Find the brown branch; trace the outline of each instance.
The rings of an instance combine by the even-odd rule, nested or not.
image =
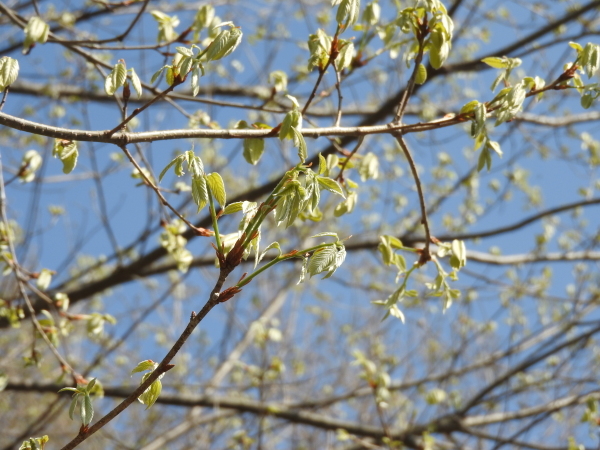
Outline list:
[[[0,102],[0,110],[1,112],[6,101],[10,86],[8,86],[4,89],[2,99]]]
[[[418,264],[422,266],[431,260],[430,246],[431,240],[431,235],[427,215],[427,209],[425,203],[425,199],[421,183],[414,160],[401,134],[399,133],[395,133],[393,134],[403,151],[409,163],[418,193],[421,212],[421,223],[423,224],[425,231],[425,246],[420,255]]]
[[[334,125],[335,127],[339,127],[341,122],[342,114],[342,104],[343,98],[341,88],[341,81],[340,74],[334,63],[334,67],[336,78],[336,82],[335,87],[338,94],[338,106],[336,114],[336,117]]]
[[[217,281],[209,296],[208,300],[198,314],[192,313],[190,320],[187,326],[170,350],[157,367],[143,383],[130,394],[117,406],[92,426],[86,429],[81,429],[79,434],[75,438],[62,448],[62,450],[69,450],[74,448],[102,428],[127,408],[156,380],[163,374],[175,366],[169,364],[191,335],[194,330],[198,325],[215,306],[220,303],[219,294],[224,283],[227,277],[233,268],[222,267]]]
[[[597,326],[588,331],[552,347],[548,350],[538,353],[522,362],[512,367],[504,373],[499,376],[467,401],[465,401],[465,405],[459,410],[459,415],[464,416],[466,412],[478,405],[491,392],[512,378],[516,374],[525,370],[541,361],[565,348],[570,347],[580,342],[588,340],[595,334],[600,332],[600,326]]]
[[[419,45],[419,49],[415,61],[415,66],[404,91],[400,102],[398,106],[396,114],[392,123],[397,124],[401,123],[408,101],[412,94],[415,86],[416,79],[424,54],[424,41],[428,31],[428,25],[426,15],[422,24],[420,22],[420,27],[417,33],[417,38]]]
[[[130,116],[124,118],[122,122],[114,128],[106,133],[107,136],[110,137],[117,132],[124,129],[125,125],[135,117],[157,101],[167,95],[184,81],[181,79],[176,79],[171,86],[170,86],[141,107],[135,109]],[[124,115],[126,112],[126,106],[124,106]]]
[[[314,86],[304,107],[301,112],[303,117],[305,115],[308,109],[316,94],[316,92],[329,65],[332,64],[337,57],[339,53],[338,47],[338,37],[340,30],[339,25],[333,38],[329,52],[329,56],[327,61],[323,68],[319,67],[319,74]]]

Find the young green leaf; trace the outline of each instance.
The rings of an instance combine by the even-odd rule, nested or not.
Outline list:
[[[329,191],[337,194],[345,198],[346,198],[344,194],[343,190],[340,185],[337,181],[327,177],[317,176],[316,178],[320,186],[325,189]]]
[[[83,399],[81,405],[80,413],[82,424],[85,426],[89,425],[91,422],[94,414],[92,402],[90,397],[88,393],[84,393],[86,394],[82,395]]]
[[[488,172],[491,168],[492,161],[491,159],[491,155],[487,146],[485,146],[482,150],[479,157],[478,162],[478,171],[481,171],[483,168],[487,166]]]
[[[217,200],[221,206],[221,207],[225,207],[226,203],[226,193],[223,181],[221,176],[216,171],[206,176],[206,180],[212,194]]]
[[[243,210],[243,204],[248,202],[235,202],[226,206],[222,214],[222,215],[226,215],[241,211]]]
[[[180,22],[177,16],[170,16],[158,10],[149,11],[157,22],[158,30],[157,41],[162,42],[166,41],[169,42],[175,40],[177,35],[174,28],[178,26]]]
[[[329,269],[329,268],[335,261],[336,252],[336,248],[334,244],[323,248],[314,252],[310,259],[308,264],[307,271],[311,277]]]
[[[427,79],[427,70],[425,66],[421,63],[419,66],[417,70],[417,74],[415,80],[416,85],[420,85],[424,84]]]
[[[142,92],[142,87],[141,82],[137,74],[134,69],[135,68],[130,68],[132,69],[129,69],[131,73],[131,78],[132,84],[136,93],[139,99],[140,96],[141,98]]]
[[[243,34],[240,28],[235,27],[220,32],[215,39],[210,45],[206,54],[207,61],[213,61],[218,60],[232,53],[240,43]]]
[[[301,132],[297,128],[293,126],[292,131],[294,135],[294,144],[298,149],[298,155],[302,164],[303,164],[308,156],[307,153],[307,148],[305,140]]]
[[[168,163],[166,167],[163,169],[159,175],[159,182],[161,182],[163,177],[167,173],[170,168],[177,164],[180,170],[179,173],[176,167],[175,173],[179,176],[183,175],[183,173],[182,164],[185,157],[184,155],[178,155],[178,156]]]
[[[50,29],[48,24],[42,20],[39,16],[36,15],[30,18],[25,28],[24,27],[25,36],[23,53],[26,54],[28,53],[30,48],[36,43],[45,43],[48,37]]]
[[[198,208],[197,211],[198,212],[205,207],[209,200],[207,187],[206,180],[204,176],[192,177],[192,197]]]
[[[245,138],[243,144],[243,155],[245,160],[252,165],[256,165],[259,161],[263,153],[264,153],[265,143],[264,139],[258,138]]]
[[[265,255],[269,250],[274,248],[278,250],[278,254],[277,257],[281,256],[282,253],[279,242],[274,242],[270,244],[269,244],[260,255],[257,262],[259,262],[263,259]]]
[[[319,165],[318,174],[321,175],[325,174],[328,170],[326,159],[323,157],[321,153],[319,153]]]
[[[77,162],[78,154],[77,144],[76,141],[71,141],[59,139],[56,139],[54,145],[53,152],[53,156],[60,159],[63,164],[63,173],[68,174],[75,168]]]
[[[0,90],[2,91],[12,84],[17,79],[19,70],[19,64],[17,60],[6,56],[0,57]]]
[[[105,92],[109,95],[114,95],[118,88],[124,85],[127,79],[127,71],[124,63],[120,60],[113,68],[111,72],[108,75],[105,80]]]
[[[338,234],[334,232],[322,232],[317,234],[309,237],[312,237],[310,238],[325,237],[332,237],[336,239],[336,241],[339,240]]]
[[[365,181],[369,179],[377,179],[379,175],[379,161],[376,155],[372,152],[368,152],[361,160],[358,167],[358,172],[360,175],[362,181]]]
[[[342,0],[338,8],[336,16],[336,20],[339,26],[345,29],[349,26],[353,25],[358,20],[360,8],[360,0]]]
[[[338,56],[335,61],[335,66],[338,71],[341,71],[346,68],[350,67],[354,57],[354,44],[350,41],[340,39],[338,45],[340,48]]]
[[[160,395],[162,388],[162,384],[160,380],[156,380],[137,398],[141,403],[146,405],[146,409],[149,409],[156,401]]]
[[[165,69],[171,67],[166,65],[162,67],[159,70],[155,72],[151,78],[151,79],[150,83],[154,83],[160,76]]]
[[[155,370],[158,366],[158,364],[151,360],[144,360],[146,361],[142,361],[131,371],[131,375],[135,374],[136,373],[147,371],[151,371]]]

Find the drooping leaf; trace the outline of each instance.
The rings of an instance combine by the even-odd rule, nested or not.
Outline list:
[[[302,134],[296,127],[292,127],[292,131],[294,135],[294,144],[298,149],[298,155],[302,164],[303,164],[308,156],[307,151],[307,146],[304,138]]]
[[[86,426],[90,424],[92,420],[94,414],[92,402],[89,394],[87,393],[82,395],[82,399],[80,413],[81,420],[83,425]]]
[[[245,138],[243,145],[243,155],[245,160],[252,165],[256,165],[259,161],[263,153],[264,153],[265,143],[264,139],[258,138]]]
[[[161,182],[163,177],[167,173],[170,168],[177,164],[181,165],[183,161],[183,155],[178,155],[178,156],[168,163],[167,166],[163,169],[159,175],[159,182]],[[178,173],[176,169],[175,173],[179,176],[180,176],[184,173]]]
[[[204,176],[192,177],[192,195],[193,199],[197,206],[197,212],[198,212],[205,207],[209,200],[207,187],[206,180]]]
[[[56,139],[54,145],[53,152],[53,156],[60,159],[63,164],[63,173],[68,174],[75,168],[77,162],[78,154],[77,142],[59,139]]]

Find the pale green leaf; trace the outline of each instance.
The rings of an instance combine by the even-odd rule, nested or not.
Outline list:
[[[192,197],[198,208],[197,210],[198,212],[205,207],[209,200],[207,186],[206,181],[204,176],[192,177]]]
[[[319,167],[318,171],[319,175],[322,175],[328,170],[327,165],[326,159],[323,157],[321,153],[319,153]]]
[[[74,418],[74,413],[79,399],[79,395],[74,395],[70,403],[69,414],[70,419],[73,420]]]
[[[52,278],[53,271],[52,271],[48,269],[42,269],[40,272],[36,281],[36,287],[42,291],[45,291],[49,286],[51,282]]]
[[[292,131],[294,134],[294,143],[296,147],[297,145],[298,151],[298,156],[303,164],[308,156],[307,153],[307,146],[304,138],[302,134],[296,127],[292,127]]]
[[[53,156],[60,159],[63,164],[63,173],[68,174],[75,168],[77,162],[78,154],[78,150],[76,141],[71,141],[56,139],[53,150]]]
[[[226,206],[222,214],[222,215],[226,215],[242,211],[244,202],[235,202]]]
[[[261,261],[269,250],[274,248],[278,250],[278,254],[277,257],[281,256],[282,253],[279,242],[274,242],[270,244],[269,244],[260,255],[257,261],[257,263]]]
[[[206,176],[206,180],[212,194],[223,208],[226,204],[226,193],[224,183],[221,176],[216,171]]]
[[[0,57],[0,90],[4,90],[8,86],[9,86],[17,79],[19,70],[19,64],[17,60],[6,56]]]
[[[134,88],[134,90],[135,90],[138,97],[138,98],[141,97],[142,93],[142,87],[141,82],[137,74],[133,68],[130,69],[131,75],[132,84]]]
[[[218,60],[232,53],[240,43],[242,38],[242,32],[240,28],[233,28],[221,31],[210,45],[206,54],[206,60],[211,61]]]
[[[354,24],[358,20],[360,8],[360,0],[342,0],[338,8],[336,16],[336,20],[339,25],[345,28]]]
[[[92,402],[90,397],[87,393],[82,396],[83,397],[81,405],[81,409],[80,412],[82,424],[86,426],[90,424],[92,420],[94,414]]]
[[[320,186],[325,189],[329,191],[337,194],[345,198],[346,198],[344,194],[343,189],[337,181],[327,177],[317,176],[316,178]]]
[[[330,265],[335,262],[336,252],[335,245],[331,245],[317,251],[311,256],[308,264],[307,271],[311,277],[329,269]]]
[[[161,182],[163,177],[168,171],[168,170],[176,164],[179,163],[180,166],[183,161],[183,157],[184,156],[180,155],[171,160],[167,165],[161,172],[159,176],[159,182]],[[177,172],[176,170],[176,174],[178,174],[178,176],[182,176]]]
[[[419,64],[419,66],[417,69],[417,75],[416,73],[415,84],[420,85],[424,84],[427,79],[427,70],[424,64]]]
[[[493,57],[487,57],[481,60],[481,61],[491,67],[499,69],[507,68],[509,65],[508,60],[507,58]]]
[[[338,234],[334,232],[322,232],[317,234],[309,237],[312,237],[310,238],[325,237],[333,237],[337,240],[335,241],[339,240]]]
[[[264,139],[258,138],[245,138],[243,145],[243,155],[245,160],[252,165],[256,165],[259,161],[263,153],[264,153],[265,143]]]
[[[147,360],[140,362],[131,372],[131,374],[142,372],[150,370],[152,371],[156,369],[157,366],[158,368],[158,364],[151,360]]]

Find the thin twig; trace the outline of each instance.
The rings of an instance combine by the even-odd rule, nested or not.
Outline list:
[[[311,93],[302,111],[302,115],[304,116],[315,96],[318,88],[326,71],[330,64],[332,64],[337,57],[339,53],[337,48],[338,44],[338,36],[341,31],[339,25],[332,40],[331,47],[329,50],[329,57],[323,68],[319,68],[319,74],[315,84]]]
[[[421,222],[424,226],[425,230],[425,245],[418,262],[420,266],[431,260],[430,248],[431,236],[427,216],[427,211],[422,187],[415,163],[409,150],[401,134],[397,133],[393,133],[394,136],[401,147],[409,163],[418,193],[421,211]]]
[[[357,139],[357,143],[354,148],[351,152],[346,158],[341,168],[339,173],[336,178],[337,181],[343,182],[344,179],[343,176],[344,171],[347,165],[350,160],[355,154],[362,144],[363,140],[364,140],[364,136],[359,136]]]
[[[330,61],[329,60],[323,69],[319,69],[319,74],[315,84],[311,93],[303,109],[302,110],[302,115],[304,116],[307,110],[315,96],[319,85],[323,77],[328,66]]]
[[[172,85],[157,95],[151,100],[147,103],[139,108],[137,108],[133,111],[131,115],[124,119],[121,123],[111,130],[105,133],[109,137],[110,137],[117,132],[123,129],[125,125],[140,113],[146,109],[160,99],[175,89],[175,87],[182,83],[182,81],[174,81]]]
[[[424,51],[424,41],[427,34],[428,24],[425,16],[423,24],[421,24],[420,29],[417,33],[417,37],[419,44],[419,49],[415,61],[415,65],[412,73],[399,105],[396,114],[392,123],[397,124],[401,123],[408,101],[414,90],[416,79],[423,57]]]
[[[219,277],[204,306],[198,314],[192,314],[188,325],[155,370],[151,373],[147,379],[124,400],[94,425],[88,428],[82,428],[77,436],[70,442],[61,449],[63,450],[71,450],[102,428],[127,408],[156,380],[162,375],[174,367],[170,363],[191,335],[194,330],[198,325],[215,306],[220,303],[219,293],[233,267],[223,267],[222,265]]]
[[[341,79],[339,71],[337,69],[334,63],[334,67],[336,78],[336,82],[335,86],[338,94],[338,106],[335,123],[334,126],[339,128],[340,124],[342,115],[342,104],[343,98],[341,90]]]
[[[7,86],[4,90],[2,99],[0,103],[0,111],[2,110],[4,105],[6,101],[7,96],[9,91],[10,86]]]
[[[192,229],[193,229],[196,234],[202,236],[212,236],[213,232],[204,228],[198,227],[194,225],[179,213],[179,211],[170,204],[162,194],[156,185],[149,179],[140,166],[127,149],[126,146],[120,146],[121,149],[125,154],[130,161],[135,167],[138,171],[143,179],[146,185],[147,185],[156,192],[156,193],[163,205],[167,206],[171,211]]]

